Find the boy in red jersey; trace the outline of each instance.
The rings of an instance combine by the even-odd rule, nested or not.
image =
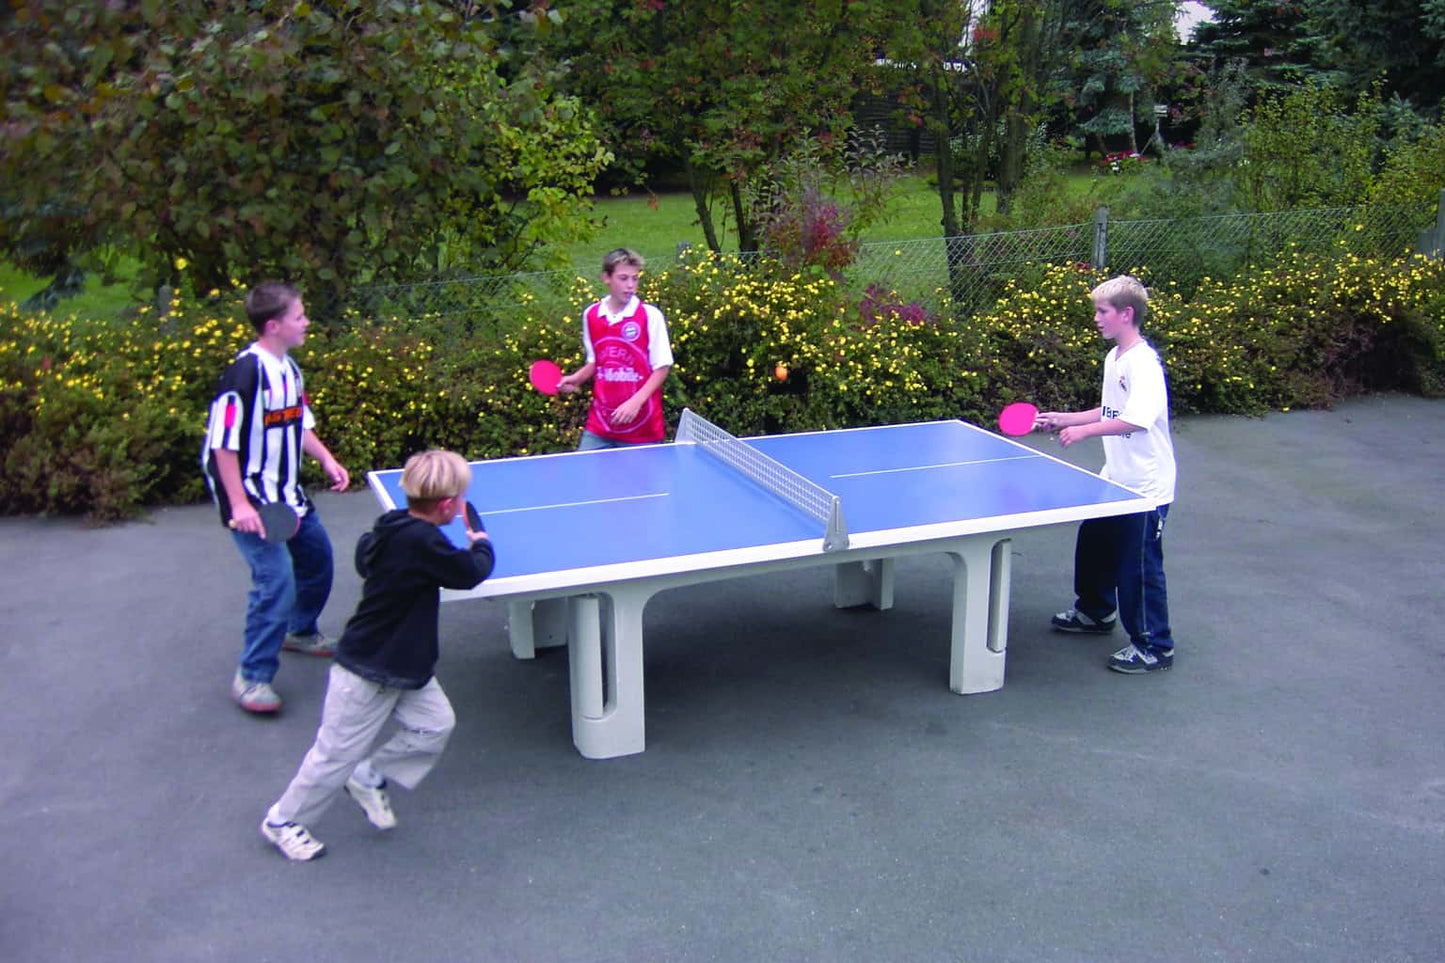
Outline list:
[[[602,278],[608,289],[608,296],[590,306],[583,315],[583,344],[586,356],[584,366],[559,380],[560,392],[573,393],[589,379],[595,378],[593,401],[578,449],[587,450],[663,442],[665,431],[661,387],[674,363],[664,317],[656,305],[640,302],[635,293],[644,261],[639,254],[621,247],[604,256]]]

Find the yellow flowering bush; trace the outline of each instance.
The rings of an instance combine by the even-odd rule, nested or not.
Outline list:
[[[1206,279],[1187,304],[1165,298],[1160,324],[1175,408],[1186,411],[1243,412],[1327,405],[1341,397],[1369,390],[1402,389],[1436,396],[1445,390],[1445,262],[1418,256],[1386,260],[1362,257],[1342,249],[1331,256],[1286,250],[1274,266],[1250,276],[1224,280]]]
[[[1041,267],[1028,282],[1012,282],[987,311],[959,322],[931,315],[874,286],[862,303],[827,275],[701,254],[643,278],[642,296],[663,306],[677,361],[664,393],[670,422],[687,406],[738,435],[961,417],[985,425],[1006,402],[1027,398],[1046,408],[1071,409],[1097,405],[1103,344],[1094,325],[1088,291],[1107,274],[1075,266]],[[30,315],[5,306],[0,342],[0,512],[85,512],[100,521],[134,514],[144,505],[201,498],[200,447],[209,403],[220,371],[254,336],[233,292],[213,292],[109,322]],[[1285,251],[1273,267],[1250,277],[1205,281],[1188,300],[1166,285],[1155,285],[1145,332],[1165,359],[1176,411],[1243,412],[1326,404],[1348,393],[1389,388],[1445,395],[1445,262],[1418,257],[1379,261],[1341,250],[1328,256]],[[567,371],[581,365],[580,312],[598,293],[593,282],[578,278],[565,315],[541,315],[524,303],[510,328],[497,335],[457,338],[426,317],[343,318],[340,324],[315,326],[297,352],[323,438],[359,481],[366,470],[396,466],[415,450],[439,445],[482,459],[571,449],[585,420],[590,392],[548,398],[532,390],[526,374],[531,361],[549,357]]]
[[[100,519],[124,517],[146,502],[192,499],[201,493],[198,465],[200,439],[195,429],[195,413],[219,373],[214,358],[229,356],[246,338],[234,324],[188,318],[176,303],[164,321],[143,310],[125,324],[23,315],[12,305],[6,307],[5,336],[0,343],[0,443],[5,451],[0,487],[0,509],[7,513],[88,511]],[[210,369],[207,381],[198,380],[201,369]]]
[[[1023,399],[1038,405],[1041,410],[1067,410],[1097,405],[1101,360],[1106,349],[1093,322],[1093,306],[1089,293],[1105,276],[1086,267],[1064,265],[1044,268],[1026,282],[1010,280],[991,309],[975,317],[970,324],[978,331],[980,349],[979,366],[990,375],[990,406]]]
[[[822,270],[792,271],[706,253],[689,257],[658,276],[644,276],[645,295],[664,309],[677,362],[665,387],[671,415],[688,406],[736,434],[754,434],[956,416],[961,410],[973,412],[983,378],[973,360],[972,337],[954,325],[893,309],[860,314],[859,304]]]

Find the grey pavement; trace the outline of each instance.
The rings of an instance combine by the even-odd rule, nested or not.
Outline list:
[[[949,568],[943,557],[900,562],[896,608],[886,612],[835,611],[826,569],[677,589],[655,597],[646,613],[647,752],[618,760],[585,761],[571,747],[565,651],[519,662],[509,655],[500,603],[444,604],[441,679],[459,712],[459,729],[437,772],[414,792],[395,794],[399,828],[378,834],[344,797],[313,828],[331,852],[315,864],[290,864],[261,840],[255,827],[310,745],[324,688],[326,663],[287,655],[277,683],[287,705],[279,719],[248,718],[228,700],[247,586],[243,565],[208,504],[158,510],[144,520],[96,530],[69,519],[0,519],[0,759],[0,958],[10,960],[955,961],[1189,960],[1434,961],[1445,957],[1445,730],[1444,551],[1445,403],[1390,395],[1350,401],[1333,411],[1181,419],[1176,428],[1182,482],[1165,543],[1178,657],[1173,672],[1126,678],[1103,668],[1117,640],[1053,635],[1047,619],[1070,602],[1073,528],[1039,530],[1016,539],[1007,683],[999,693],[958,697],[947,690]],[[369,493],[318,498],[342,561],[378,510]],[[358,578],[344,560],[322,628],[337,635],[358,597]],[[1102,457],[1095,441],[1071,448],[1067,457],[1096,468]]]

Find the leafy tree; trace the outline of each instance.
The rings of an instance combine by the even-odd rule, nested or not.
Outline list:
[[[1308,83],[1282,95],[1266,96],[1251,112],[1243,134],[1244,158],[1238,173],[1252,211],[1362,204],[1371,181],[1378,113],[1369,97],[1362,97],[1352,112],[1336,88]]]
[[[1349,92],[1363,92],[1382,76],[1385,94],[1397,94],[1430,116],[1439,117],[1445,89],[1445,0],[1371,0],[1365,4],[1354,0],[1304,0],[1312,21],[1327,45],[1320,55],[1346,74]]]
[[[1130,4],[1119,0],[996,0],[992,4],[968,0],[917,0],[890,39],[888,48],[902,87],[907,119],[928,131],[934,144],[945,236],[964,234],[978,225],[982,198],[989,179],[996,181],[998,210],[1006,216],[1027,168],[1031,144],[1042,147],[1037,132],[1052,106],[1061,102],[1086,115],[1088,133],[1132,133],[1133,96],[1167,72],[1176,50],[1172,32],[1173,3]]]
[[[1411,138],[1400,140],[1389,149],[1382,169],[1374,179],[1370,187],[1369,202],[1373,204],[1402,206],[1417,205],[1422,211],[1438,205],[1442,188],[1442,175],[1445,171],[1445,125],[1428,125]]]
[[[1217,69],[1227,63],[1242,63],[1255,88],[1265,91],[1286,89],[1308,80],[1327,82],[1341,80],[1340,76],[1322,70],[1322,52],[1326,44],[1311,18],[1306,0],[1211,0],[1212,19],[1197,25],[1191,43],[1192,51],[1212,61]]]
[[[1040,4],[1002,0],[992,6],[972,0],[919,0],[899,5],[908,12],[900,18],[886,45],[889,84],[898,94],[901,119],[926,133],[932,146],[944,238],[966,233],[977,223],[986,180],[995,174],[1002,145],[1016,146],[1008,166],[1010,186],[1015,188],[1024,168],[1019,156],[1029,133],[1039,120],[1041,63],[1057,22]]]
[[[998,39],[997,47],[988,51],[991,74],[1002,79],[1002,126],[997,154],[996,209],[1000,215],[1007,215],[1031,162],[1029,145],[1036,137],[1047,110],[1056,98],[1047,91],[1046,79],[1052,70],[1063,38],[1065,5],[1056,2],[998,5],[995,23]],[[989,33],[985,29],[981,39],[988,39]]]
[[[1066,68],[1059,72],[1064,100],[1077,119],[1077,132],[1095,138],[1103,154],[1107,137],[1126,137],[1130,151],[1137,153],[1136,119],[1141,100],[1148,101],[1151,88],[1163,79],[1177,46],[1173,23],[1174,3],[1139,3],[1128,0],[1083,0],[1071,4],[1064,30],[1069,53]]]
[[[1187,217],[1232,213],[1247,206],[1237,174],[1245,152],[1244,135],[1249,101],[1254,89],[1245,60],[1236,59],[1210,65],[1207,73],[1186,65],[1187,83],[1174,88],[1170,110],[1179,109],[1182,118],[1199,120],[1191,150],[1167,150],[1161,155],[1158,173],[1150,172],[1136,198],[1140,207],[1132,214],[1143,217]],[[1127,206],[1110,207],[1124,215]]]
[[[887,0],[821,0],[811,3],[758,3],[751,0],[576,0],[565,7],[565,29],[554,34],[551,47],[570,65],[569,89],[595,104],[609,130],[612,148],[636,176],[649,155],[671,159],[684,166],[709,248],[721,251],[715,205],[721,203],[737,232],[740,251],[756,250],[772,190],[770,168],[809,141],[840,142],[850,124],[849,103],[873,70],[874,35],[896,14]]]
[[[1257,86],[1264,91],[1279,90],[1305,82],[1324,83],[1340,87],[1349,95],[1364,93],[1382,80],[1385,99],[1397,96],[1429,116],[1439,116],[1441,98],[1445,93],[1445,0],[1247,0],[1213,0],[1214,21],[1198,25],[1191,49],[1217,61],[1244,59]]]
[[[224,286],[229,277],[265,273],[301,280],[314,307],[332,303],[355,281],[411,279],[463,268],[516,269],[546,240],[577,231],[593,178],[607,160],[580,102],[554,94],[546,70],[496,39],[508,0],[478,10],[426,0],[341,0],[218,4],[192,0],[76,4],[54,0],[19,0],[8,7],[0,38],[5,115],[0,130],[0,197],[4,197],[0,250],[15,258],[51,243],[72,258],[113,245],[139,253],[151,282],[172,279],[182,258],[200,290]]]
[[[854,259],[861,243],[862,232],[884,214],[889,193],[906,166],[904,157],[888,152],[883,130],[855,130],[840,153],[835,147],[818,141],[808,142],[773,166],[771,173],[770,205],[761,213],[761,225],[767,253],[791,270],[813,265],[836,277]]]

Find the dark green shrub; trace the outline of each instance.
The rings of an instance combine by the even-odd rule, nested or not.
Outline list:
[[[677,363],[664,391],[668,417],[674,424],[684,406],[741,435],[962,417],[986,426],[1006,402],[1026,398],[1049,410],[1096,406],[1104,344],[1094,327],[1089,292],[1104,276],[1087,268],[1044,266],[1027,283],[1012,281],[988,311],[955,325],[884,289],[872,288],[861,304],[821,272],[791,274],[703,254],[646,279],[645,296],[667,312]],[[162,320],[143,312],[129,322],[111,324],[30,316],[10,306],[0,347],[0,513],[85,512],[97,520],[125,517],[148,505],[202,497],[198,450],[215,381],[234,353],[251,340],[250,327],[234,318],[232,300],[219,297],[200,304],[173,302]],[[1176,411],[1257,413],[1272,408],[1327,405],[1348,394],[1382,389],[1445,395],[1445,262],[1421,257],[1382,259],[1353,255],[1343,243],[1330,253],[1287,251],[1269,271],[1227,282],[1205,278],[1188,299],[1167,285],[1154,288],[1145,335],[1162,351]],[[345,328],[314,332],[296,355],[306,373],[320,434],[358,482],[371,469],[394,467],[419,448],[443,446],[477,459],[571,449],[585,419],[590,395],[543,397],[528,384],[527,367],[537,358],[551,358],[567,369],[581,364],[580,313],[591,292],[580,286],[567,310],[530,317],[524,307],[513,330],[498,339],[440,340],[425,322],[355,319]]]

